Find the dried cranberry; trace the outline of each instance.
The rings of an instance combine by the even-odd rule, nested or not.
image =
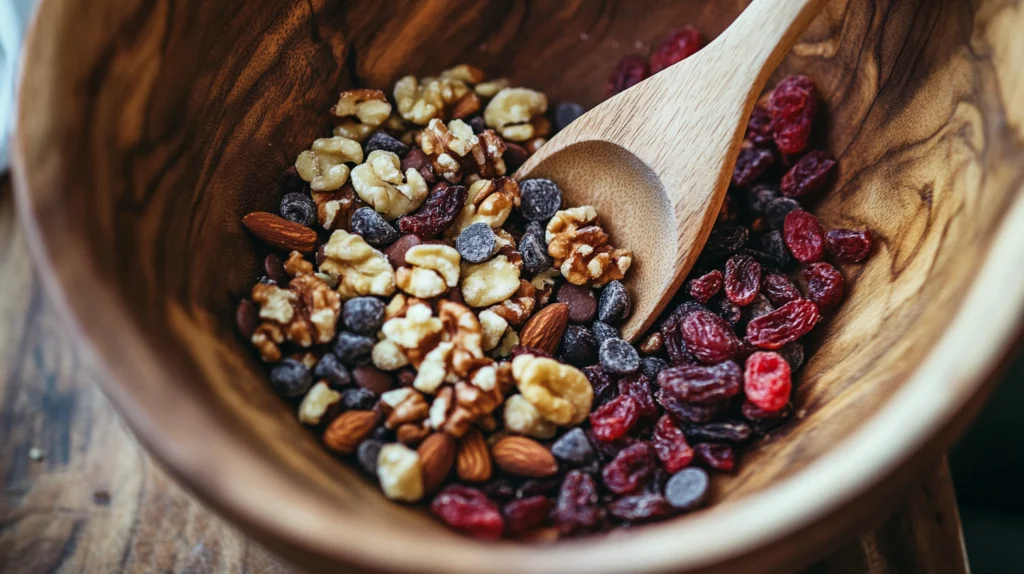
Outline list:
[[[467,199],[467,191],[465,187],[456,185],[433,191],[424,203],[422,207],[413,214],[401,217],[398,221],[399,230],[405,234],[414,234],[422,238],[438,236],[448,228],[462,209]]]
[[[502,476],[493,478],[481,487],[482,491],[491,499],[499,501],[506,501],[515,497],[517,488],[516,483],[510,478]]]
[[[683,400],[673,393],[661,387],[655,394],[657,400],[665,409],[670,414],[678,420],[694,423],[700,423],[709,422],[721,411],[721,404],[710,404],[706,405],[690,403]]]
[[[775,142],[780,152],[787,154],[797,154],[804,150],[810,137],[812,121],[817,109],[816,91],[812,80],[805,76],[796,75],[787,77],[776,86],[768,100],[768,108],[772,118],[772,129]]]
[[[691,313],[685,317],[680,325],[680,333],[687,350],[704,363],[718,363],[732,358],[739,350],[740,342],[729,325],[721,318],[709,311],[704,310]]]
[[[824,245],[824,232],[818,220],[814,215],[802,210],[793,211],[786,215],[783,228],[785,243],[795,258],[802,263],[809,263],[822,260]]]
[[[696,358],[687,349],[681,335],[680,328],[682,321],[688,314],[700,310],[708,310],[702,305],[694,301],[687,301],[676,307],[663,321],[660,327],[666,350],[673,364],[696,364]]]
[[[724,442],[741,443],[747,441],[752,435],[752,430],[749,424],[745,422],[736,421],[732,422],[717,422],[689,425],[684,429],[685,434],[690,438],[700,441]]]
[[[717,443],[699,443],[693,446],[696,459],[704,465],[710,468],[725,472],[731,472],[735,467],[736,462],[734,449],[729,445]]]
[[[654,470],[654,456],[651,448],[646,442],[639,442],[620,451],[611,462],[606,465],[602,471],[602,479],[607,489],[616,494],[629,494],[640,490],[647,482]]]
[[[777,273],[769,273],[764,277],[763,286],[763,291],[771,303],[776,306],[781,306],[792,301],[799,299],[801,295],[797,288],[787,276]]]
[[[621,520],[638,523],[666,518],[675,514],[673,506],[659,493],[645,493],[627,496],[617,499],[608,505],[608,509],[611,514]]]
[[[712,298],[708,304],[708,309],[726,321],[732,328],[736,328],[742,319],[742,309],[727,298],[724,293],[720,293]]]
[[[597,486],[593,479],[590,475],[578,470],[568,472],[563,481],[555,507],[551,514],[552,520],[562,535],[592,531],[602,524],[605,518],[605,511],[600,506]]]
[[[765,434],[776,428],[784,423],[791,417],[793,412],[792,403],[789,403],[781,409],[777,411],[769,411],[762,409],[751,402],[745,401],[741,407],[741,413],[744,418],[751,422],[752,428],[759,434]]]
[[[726,263],[724,284],[726,296],[731,301],[740,307],[751,303],[760,290],[761,276],[761,266],[753,257],[743,254],[738,254],[731,257]]]
[[[652,446],[664,469],[670,473],[674,473],[689,465],[694,456],[694,452],[687,442],[684,434],[668,415],[663,415],[657,422],[652,435]]]
[[[653,51],[650,57],[650,73],[654,74],[683,60],[697,52],[703,44],[700,34],[694,27],[686,26],[672,34]]]
[[[739,365],[732,361],[725,361],[711,366],[678,366],[665,369],[659,374],[658,383],[661,390],[686,403],[711,404],[720,402],[738,394],[742,384],[742,371]]]
[[[688,293],[696,300],[706,304],[722,287],[723,283],[723,273],[718,270],[714,270],[688,282]]]
[[[824,262],[812,263],[802,271],[802,275],[807,284],[808,298],[819,306],[823,310],[831,309],[840,303],[843,297],[845,280],[840,272],[830,264]]]
[[[816,150],[802,156],[783,177],[780,184],[780,192],[784,195],[790,197],[800,197],[815,192],[824,186],[836,165],[835,161],[825,152]]]
[[[769,260],[765,262],[782,270],[788,270],[794,266],[796,262],[785,243],[782,231],[778,230],[771,230],[761,236],[761,242],[762,248]]]
[[[752,302],[743,309],[744,321],[748,322],[762,316],[774,311],[774,307],[769,301],[765,295],[758,293]]]
[[[749,238],[749,230],[743,226],[727,227],[716,226],[712,231],[699,256],[699,260],[707,262],[715,262],[735,252],[739,249],[744,246]]]
[[[505,505],[502,511],[507,532],[512,535],[519,535],[535,529],[542,525],[547,519],[552,504],[544,495],[538,495],[514,500]]]
[[[504,527],[502,516],[496,504],[478,489],[460,485],[449,485],[439,492],[430,504],[430,510],[449,526],[456,530],[481,539],[499,539]]]
[[[746,186],[754,182],[764,175],[774,162],[774,155],[770,150],[749,146],[745,146],[741,150],[737,158],[732,177],[732,185],[737,186]]]
[[[772,121],[770,111],[758,105],[754,109],[748,121],[745,137],[747,140],[760,147],[764,147],[772,143],[773,139],[771,128]]]
[[[808,332],[815,326],[820,319],[820,312],[816,304],[806,299],[799,299],[788,303],[768,314],[751,321],[746,327],[746,339],[755,346],[763,349],[774,350],[794,341]]]
[[[600,365],[591,365],[582,369],[583,374],[586,376],[592,387],[594,399],[593,404],[595,408],[606,403],[614,397],[616,386],[611,378]]]
[[[646,376],[640,373],[623,376],[618,383],[618,388],[620,396],[628,396],[634,399],[637,407],[637,413],[640,420],[653,421],[658,415],[658,410],[651,392],[650,383]]]
[[[825,238],[825,244],[828,251],[841,261],[854,263],[863,261],[871,251],[873,240],[872,234],[867,230],[859,231],[843,229],[835,229],[827,232]]]
[[[599,441],[606,442],[614,441],[627,435],[636,423],[639,417],[637,402],[630,395],[621,395],[594,410],[589,416],[590,423],[594,435]]]
[[[606,90],[607,98],[619,93],[647,78],[649,76],[647,62],[641,57],[636,55],[629,55],[620,60],[609,79]]]
[[[747,358],[744,376],[744,390],[748,400],[756,406],[766,411],[776,412],[784,408],[789,401],[792,388],[790,370],[789,365],[783,357],[777,353],[771,352],[755,352]]]

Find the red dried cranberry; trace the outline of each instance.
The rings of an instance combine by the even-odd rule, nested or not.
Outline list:
[[[802,156],[783,177],[780,184],[780,192],[784,195],[791,197],[800,197],[814,192],[822,188],[825,184],[836,165],[835,161],[825,152],[816,150]]]
[[[730,445],[715,443],[699,443],[693,446],[696,459],[704,465],[713,469],[725,472],[731,472],[735,467],[736,463],[734,449]]]
[[[784,408],[789,401],[792,388],[790,369],[789,365],[783,357],[777,353],[771,352],[755,352],[747,358],[744,376],[744,390],[749,401],[765,411],[776,412]]]
[[[502,512],[507,532],[511,535],[518,535],[526,533],[539,527],[547,520],[551,507],[551,503],[543,494],[526,498],[517,499],[510,502],[505,505]]]
[[[752,302],[760,290],[761,276],[761,265],[751,256],[744,254],[738,254],[731,257],[726,263],[724,282],[726,297],[738,306],[745,306]]]
[[[680,333],[687,350],[704,363],[718,363],[732,358],[739,350],[740,342],[729,325],[720,317],[709,311],[702,310],[691,313],[684,318],[680,326]]]
[[[692,312],[699,310],[708,310],[702,305],[694,301],[687,301],[676,307],[663,321],[660,327],[666,350],[673,364],[696,364],[696,358],[687,349],[681,335],[680,328],[683,319]]]
[[[745,135],[745,139],[760,147],[765,147],[772,143],[773,139],[771,128],[772,121],[770,111],[760,106],[756,106],[749,119]]]
[[[599,527],[605,518],[605,511],[600,506],[597,486],[593,479],[590,475],[578,470],[568,472],[563,481],[555,507],[551,514],[552,521],[563,535],[592,531]]]
[[[631,55],[623,58],[618,64],[609,79],[606,92],[608,97],[612,96],[621,92],[647,78],[649,74],[646,61],[642,57],[635,55]]]
[[[634,373],[636,374],[627,375],[620,379],[618,383],[618,388],[620,396],[629,396],[635,401],[637,408],[637,413],[640,420],[653,421],[658,415],[658,410],[651,392],[650,381],[641,373]]]
[[[448,228],[462,209],[467,198],[467,189],[463,186],[450,186],[432,192],[419,210],[413,214],[401,217],[398,221],[399,230],[404,234],[414,234],[422,238],[438,236]]]
[[[665,388],[661,388],[655,393],[658,403],[663,406],[666,411],[678,420],[694,423],[703,423],[711,421],[721,410],[724,403],[710,404],[706,405],[690,403],[683,400]]]
[[[700,34],[694,27],[686,26],[670,35],[665,41],[655,48],[650,57],[650,73],[654,74],[683,60],[697,52],[703,44]]]
[[[669,473],[674,473],[689,465],[693,459],[695,453],[687,442],[684,434],[668,415],[663,415],[657,422],[652,435],[652,446],[664,469]]]
[[[772,118],[772,129],[775,142],[780,152],[787,154],[797,154],[804,150],[810,137],[812,121],[817,109],[816,91],[812,80],[805,76],[788,76],[776,86],[768,100],[768,109]]]
[[[763,283],[763,291],[771,303],[776,306],[781,306],[802,297],[800,293],[792,282],[787,276],[777,273],[771,273],[765,276]]]
[[[750,322],[746,329],[746,339],[755,346],[764,349],[775,350],[799,338],[811,330],[820,319],[820,312],[816,304],[806,299],[799,299],[786,304],[772,312]]]
[[[639,417],[637,403],[631,396],[625,395],[620,396],[599,407],[588,416],[595,438],[603,442],[610,442],[626,436],[636,423]]]
[[[749,238],[749,230],[743,226],[725,227],[716,226],[712,230],[704,247],[701,251],[698,260],[702,262],[716,262],[742,248]]]
[[[449,485],[439,492],[432,501],[430,507],[431,511],[452,528],[477,538],[491,540],[500,538],[504,527],[502,516],[496,504],[478,489],[460,485]]]
[[[802,271],[802,275],[807,284],[808,298],[824,310],[833,308],[840,303],[843,297],[845,280],[840,272],[830,264],[824,262],[812,263]]]
[[[835,229],[827,232],[825,238],[825,244],[828,251],[841,261],[854,263],[863,261],[871,251],[873,240],[872,234],[867,230],[859,231],[843,229]]]
[[[769,150],[751,146],[742,147],[737,159],[732,176],[732,185],[737,186],[746,186],[758,180],[771,166],[774,162],[774,154]]]
[[[723,284],[723,273],[716,269],[688,282],[688,288],[689,294],[696,300],[705,304],[720,290]]]
[[[708,366],[676,366],[665,369],[659,374],[658,383],[661,390],[687,403],[710,404],[721,402],[738,394],[742,383],[742,371],[739,365],[732,361],[725,361],[719,364]]]
[[[621,520],[638,523],[666,518],[675,514],[673,506],[659,493],[645,493],[627,496],[615,500],[608,505],[608,509],[611,514]]]
[[[824,245],[824,232],[817,218],[808,212],[801,210],[795,210],[786,215],[783,228],[784,237],[786,245],[795,258],[802,263],[809,263],[822,260]]]
[[[607,489],[616,494],[629,494],[640,490],[647,482],[654,470],[654,459],[651,447],[646,442],[639,442],[620,451],[611,462],[606,465],[602,471],[602,479]]]
[[[616,387],[610,376],[604,370],[600,365],[592,365],[582,369],[583,374],[586,376],[592,387],[594,399],[593,406],[596,407],[604,404],[613,398]]]
[[[724,293],[720,293],[712,298],[707,305],[709,310],[720,317],[725,320],[728,325],[735,329],[742,319],[742,309],[729,300]]]

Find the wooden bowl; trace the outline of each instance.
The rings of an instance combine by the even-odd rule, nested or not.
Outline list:
[[[329,129],[328,109],[339,90],[353,84],[386,89],[401,73],[431,74],[463,60],[547,92],[555,100],[599,101],[609,69],[620,56],[661,39],[669,30],[690,22],[715,36],[745,2],[661,1],[644,2],[407,1],[165,2],[44,0],[27,44],[14,161],[20,211],[45,283],[101,370],[104,387],[143,443],[193,492],[289,560],[310,567],[349,565],[350,571],[513,572],[535,571],[594,572],[767,569],[806,562],[881,513],[909,480],[936,460],[977,410],[991,375],[1016,339],[1024,310],[1024,268],[1020,250],[1024,227],[1024,71],[1024,10],[1002,1],[834,0],[778,73],[800,71],[815,78],[828,107],[827,147],[841,161],[834,189],[815,210],[829,227],[870,227],[878,239],[878,250],[864,266],[848,266],[849,299],[830,322],[799,380],[797,420],[747,453],[738,475],[718,478],[713,508],[659,525],[544,546],[479,543],[452,533],[421,514],[384,500],[374,485],[328,454],[269,390],[261,366],[233,330],[233,299],[246,291],[258,273],[253,244],[238,222],[246,211],[275,209],[278,177],[310,140]]]

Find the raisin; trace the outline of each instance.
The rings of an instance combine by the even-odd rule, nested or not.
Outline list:
[[[331,387],[337,389],[351,384],[351,375],[349,371],[342,363],[338,357],[332,353],[325,353],[316,364],[313,370],[313,377],[318,380],[326,380]]]
[[[663,467],[668,473],[674,473],[689,465],[694,457],[694,452],[687,442],[683,432],[668,415],[663,415],[658,421],[654,429],[651,440],[653,448]]]
[[[499,539],[505,526],[502,515],[496,504],[478,489],[460,485],[449,485],[440,491],[434,498],[430,505],[430,510],[451,528],[477,538],[490,540]]]
[[[617,440],[627,435],[635,425],[639,417],[639,410],[637,402],[631,397],[627,395],[620,396],[601,406],[590,413],[589,418],[590,424],[596,439],[603,442],[609,442]]]
[[[517,489],[516,482],[508,477],[500,476],[491,479],[480,488],[490,499],[498,501],[507,501],[515,497]]]
[[[280,203],[280,214],[283,218],[307,227],[311,227],[317,223],[317,207],[312,198],[304,193],[292,192],[283,196]]]
[[[668,390],[663,388],[658,390],[655,394],[658,403],[664,407],[666,411],[678,420],[694,423],[710,422],[721,410],[720,404],[715,404],[705,405],[689,403],[684,401]]]
[[[820,319],[820,312],[816,304],[806,299],[798,299],[788,303],[768,314],[751,321],[746,327],[746,339],[755,346],[763,349],[774,350],[796,340],[811,330]]]
[[[600,365],[591,365],[582,369],[583,374],[586,376],[593,389],[593,394],[594,398],[593,403],[594,407],[604,404],[614,397],[617,388],[611,378]]]
[[[378,130],[371,134],[364,145],[364,152],[367,157],[373,151],[378,150],[382,150],[394,153],[397,155],[402,156],[409,152],[409,147],[386,132]]]
[[[361,335],[375,336],[383,324],[385,308],[384,303],[377,298],[365,296],[350,299],[344,303],[342,317],[343,323],[347,329]]]
[[[758,105],[754,109],[748,121],[745,136],[746,140],[760,147],[765,147],[773,144],[773,139],[771,127],[772,122],[770,111]]]
[[[722,272],[716,269],[688,282],[688,291],[691,297],[700,302],[706,304],[722,287],[724,280]]]
[[[670,365],[665,360],[659,357],[643,357],[641,360],[641,371],[646,378],[650,381],[657,381],[659,373]]]
[[[761,236],[761,245],[771,264],[783,270],[787,270],[793,267],[796,263],[786,244],[782,231],[778,230],[771,230]]]
[[[693,27],[687,26],[674,32],[664,41],[654,49],[650,57],[650,73],[654,74],[683,60],[697,52],[702,47],[703,42],[699,32]]]
[[[644,493],[627,496],[616,499],[608,505],[608,510],[611,515],[622,520],[634,523],[639,523],[667,518],[675,514],[673,506],[660,493]]]
[[[642,57],[635,55],[629,55],[620,60],[609,79],[606,90],[606,97],[610,97],[619,93],[647,78],[649,74],[647,63]]]
[[[830,157],[826,152],[816,150],[802,156],[782,178],[780,185],[780,192],[784,195],[790,197],[801,197],[817,191],[825,185],[836,164],[835,160]]]
[[[516,498],[527,498],[538,495],[543,495],[551,493],[555,491],[560,487],[562,479],[558,476],[551,476],[544,478],[536,478],[525,480],[516,490]]]
[[[350,218],[349,228],[354,233],[361,236],[371,245],[375,247],[385,247],[392,244],[399,239],[400,235],[391,224],[373,209],[369,207],[361,207],[353,212]]]
[[[585,327],[577,325],[569,325],[563,334],[558,353],[559,360],[574,366],[581,367],[595,363],[597,356],[596,340],[593,333]]]
[[[338,334],[333,347],[334,352],[344,364],[350,366],[361,365],[369,362],[372,349],[376,342],[374,338],[346,331],[343,331]]]
[[[752,435],[752,430],[748,422],[715,422],[690,425],[686,427],[684,431],[688,438],[692,438],[696,440],[704,441],[740,443],[747,441]]]
[[[761,178],[774,163],[774,154],[769,150],[751,146],[743,146],[737,158],[732,176],[732,186],[747,186]]]
[[[753,215],[764,215],[769,203],[780,196],[776,188],[770,185],[764,184],[759,184],[745,190],[743,196],[746,203],[746,207]]]
[[[545,222],[552,218],[562,207],[563,195],[558,185],[550,179],[542,178],[533,178],[520,181],[521,204],[520,211],[525,219],[532,222]]]
[[[616,494],[629,494],[637,491],[644,487],[654,471],[655,466],[653,453],[651,447],[646,442],[639,442],[620,451],[602,470],[602,481],[609,490]]]
[[[658,415],[658,410],[651,392],[651,388],[650,381],[642,374],[637,373],[632,375],[625,376],[620,379],[618,383],[619,396],[628,396],[634,399],[637,407],[637,413],[640,420],[653,421]]]
[[[401,217],[398,221],[399,230],[403,233],[411,233],[423,238],[438,236],[448,228],[462,209],[467,199],[467,191],[465,187],[460,185],[454,185],[432,192],[420,209],[413,214]]]
[[[823,310],[831,309],[839,304],[843,298],[845,281],[841,273],[833,266],[824,262],[820,262],[811,264],[802,271],[802,275],[807,284],[808,298],[819,306]]]
[[[734,449],[729,445],[717,443],[699,443],[694,446],[695,458],[707,467],[725,472],[731,472],[735,467],[736,462]]]
[[[791,372],[797,371],[803,364],[805,355],[803,345],[797,342],[792,342],[777,350],[778,353],[784,357],[790,366]]]
[[[340,402],[343,410],[368,410],[372,408],[376,402],[376,394],[365,388],[360,387],[343,390]]]
[[[784,408],[789,401],[792,388],[790,366],[782,356],[774,352],[755,352],[747,358],[744,376],[744,389],[747,399],[754,405],[768,412],[776,412]]]
[[[696,359],[687,349],[680,331],[680,326],[684,318],[691,313],[700,310],[707,311],[706,307],[696,301],[687,301],[677,306],[662,322],[660,328],[663,337],[666,350],[673,364],[696,364]]]
[[[455,246],[462,259],[469,263],[482,263],[488,260],[498,250],[497,237],[491,227],[486,223],[479,222],[467,226],[459,235],[456,240]],[[524,266],[526,262],[526,257],[524,253]],[[546,249],[543,255],[547,256]]]
[[[555,507],[551,514],[551,518],[561,534],[565,535],[593,531],[602,524],[605,518],[605,511],[599,504],[599,499],[597,486],[594,480],[590,475],[578,470],[568,472],[563,481]]]
[[[624,285],[619,280],[613,280],[606,285],[602,291],[598,302],[597,311],[597,316],[599,320],[612,325],[619,323],[628,317],[630,313],[632,304],[629,294]]]
[[[872,234],[867,230],[858,231],[843,229],[835,229],[827,232],[825,238],[826,249],[840,261],[854,263],[863,261],[870,253],[873,241]]]
[[[289,398],[295,398],[304,395],[313,383],[313,378],[308,368],[300,361],[286,357],[276,364],[270,371],[269,378],[271,386],[279,395]]]
[[[239,302],[235,315],[237,328],[244,339],[249,340],[261,321],[259,317],[259,305],[247,299],[244,299]]]
[[[552,444],[551,453],[562,463],[574,467],[584,466],[594,461],[596,456],[593,447],[582,428],[577,427],[570,430]]]
[[[710,484],[710,478],[704,470],[697,468],[687,468],[675,473],[668,481],[665,488],[665,497],[672,506],[681,510],[687,511],[695,509],[703,505],[707,501]]]
[[[822,259],[824,247],[824,232],[817,218],[813,215],[803,210],[793,211],[786,215],[783,228],[785,242],[795,259],[803,263],[812,263]]]
[[[661,390],[685,402],[691,403],[708,404],[721,402],[738,394],[742,384],[742,371],[739,365],[732,361],[725,361],[715,365],[707,366],[679,366],[667,368],[659,374],[658,383]]]
[[[724,280],[725,292],[729,300],[739,306],[745,306],[752,302],[760,290],[761,274],[761,266],[753,257],[743,254],[738,254],[731,257],[726,263]]]
[[[540,527],[547,519],[552,504],[544,495],[538,495],[511,501],[506,504],[502,511],[507,532],[512,535],[520,535]]]
[[[751,303],[743,309],[744,321],[749,323],[750,321],[774,311],[774,307],[769,301],[765,295],[758,293],[757,295]]]
[[[790,212],[802,209],[800,205],[796,200],[786,197],[779,197],[769,202],[765,210],[765,219],[770,229],[775,230],[780,230],[783,228],[785,219]]]
[[[792,416],[793,410],[792,403],[789,403],[779,410],[774,412],[765,410],[746,400],[741,407],[741,413],[744,418],[751,422],[752,427],[756,433],[764,435],[785,423]]]
[[[749,229],[740,226],[730,227],[722,227],[716,226],[712,231],[699,257],[700,260],[713,262],[732,254],[745,245],[749,237]]]
[[[552,115],[552,126],[555,133],[562,130],[585,113],[585,108],[580,104],[573,102],[561,102],[555,106]]]
[[[797,288],[787,276],[777,273],[770,273],[764,276],[763,285],[763,291],[771,303],[776,306],[781,306],[792,301],[802,298]]]
[[[640,369],[640,358],[638,353],[634,347],[621,339],[607,339],[602,343],[599,349],[598,354],[600,362],[607,372],[619,375],[633,373]]]
[[[740,342],[729,325],[721,318],[707,310],[692,312],[684,318],[680,325],[680,333],[687,350],[703,363],[718,363],[732,358],[739,350]]]
[[[815,86],[807,76],[794,75],[786,78],[777,84],[768,100],[768,109],[772,118],[772,129],[774,140],[780,152],[787,154],[797,154],[804,150],[810,137],[812,121],[817,109]]]

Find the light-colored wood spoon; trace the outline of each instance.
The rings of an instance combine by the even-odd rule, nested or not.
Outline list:
[[[727,190],[749,116],[772,71],[823,6],[826,0],[754,0],[731,26],[698,53],[594,107],[546,143],[517,171],[516,178],[547,177],[559,184],[569,205],[594,205],[615,246],[634,251],[634,264],[626,278],[635,306],[621,333],[625,339],[633,340],[651,325],[685,278],[710,233]]]

